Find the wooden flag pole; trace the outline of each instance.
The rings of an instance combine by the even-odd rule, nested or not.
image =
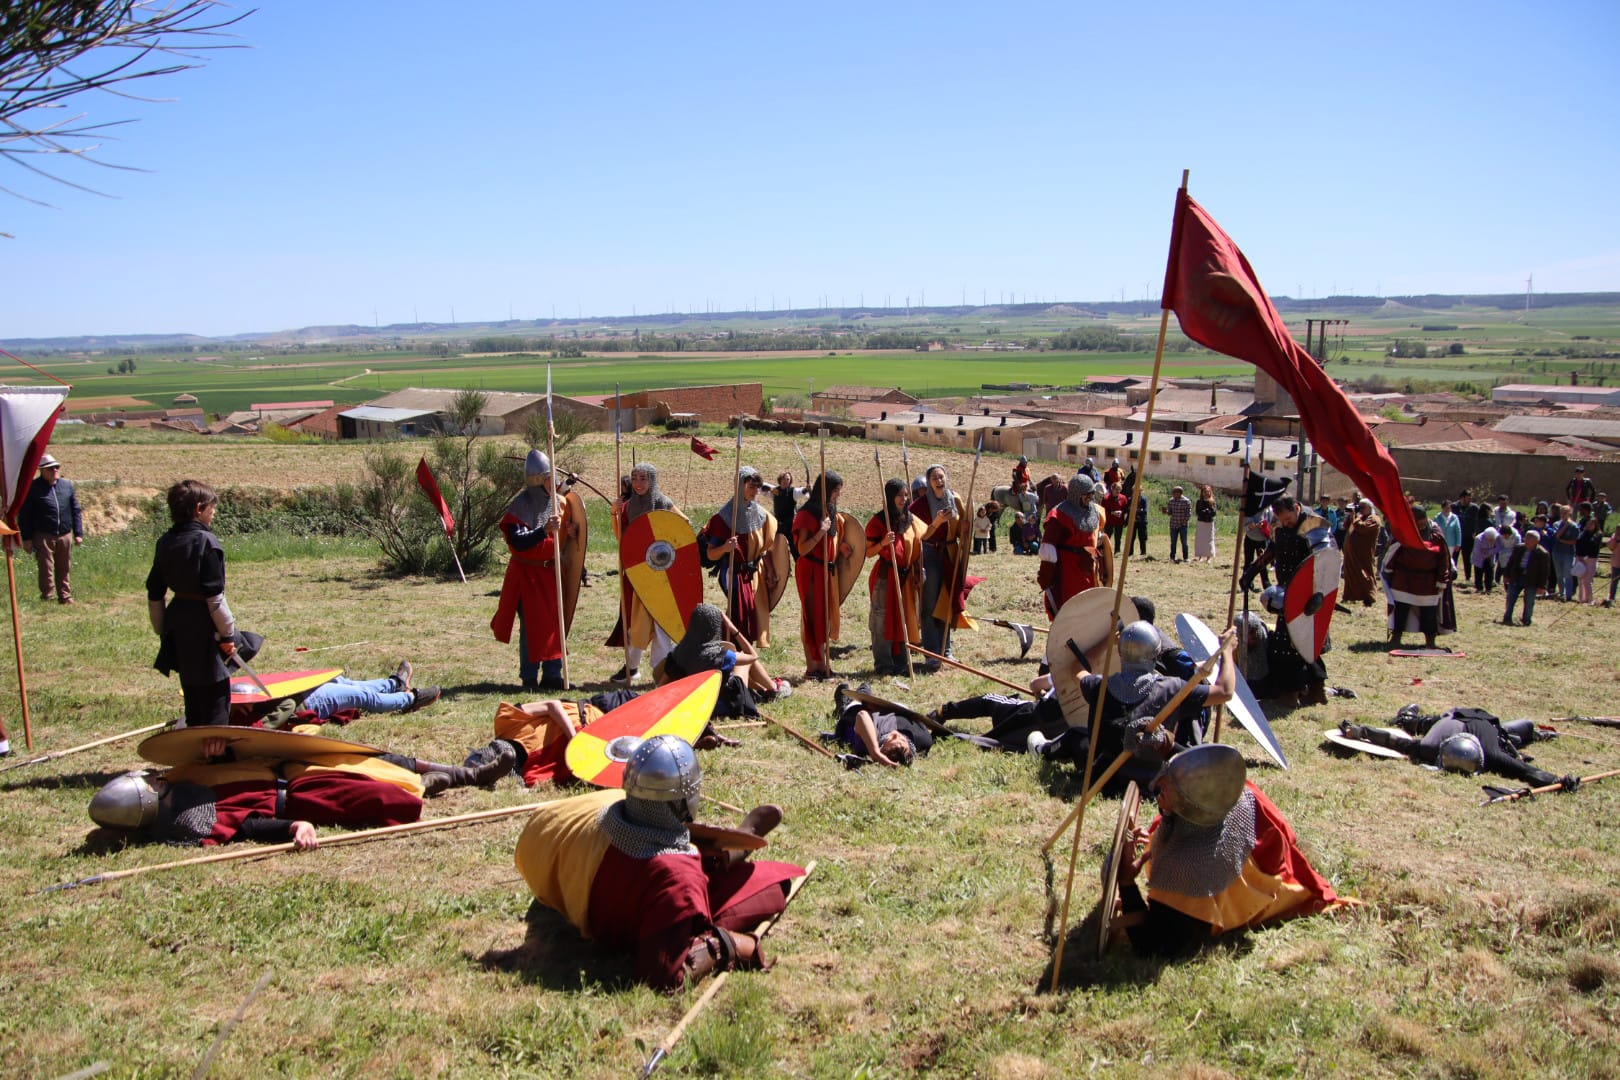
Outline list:
[[[1170,311],[1161,305],[1161,320],[1139,455],[1136,481],[1133,487],[1126,526],[1124,551],[1120,553],[1111,626],[1117,626],[1124,595],[1126,577],[1137,526],[1137,512],[1145,484],[1150,458],[1148,450]],[[1074,811],[1074,833],[1054,955],[1051,988],[1054,993],[1058,985],[1085,809],[1089,799],[1083,798]],[[1104,704],[1110,668],[1116,654],[1118,632],[1109,633],[1103,661],[1099,669],[1098,704],[1099,716]],[[1081,777],[1089,779],[1095,756],[1097,731],[1088,740],[1086,763]],[[1189,171],[1184,170],[1178,196],[1187,189]],[[1114,771],[1124,763],[1116,760]]]
[[[898,559],[905,541],[904,534],[895,534],[896,538],[891,551],[891,573],[892,605],[897,614],[900,632],[906,645],[910,645],[909,628],[906,616],[907,610],[898,570]],[[880,503],[886,532],[894,533],[891,523],[891,511],[886,494],[886,484],[881,461],[880,451],[874,448],[874,460],[878,475]],[[914,677],[910,648],[902,648],[908,678]],[[909,529],[909,507],[906,511]]]
[[[823,756],[836,760],[837,756],[829,751],[817,742],[785,723],[759,712],[759,718],[779,728],[811,750]]]
[[[622,434],[622,398],[619,385],[615,383],[615,417],[614,421],[615,449],[615,483],[618,487],[619,500],[613,504],[613,518],[617,537],[622,545],[624,527],[623,512]],[[619,592],[620,620],[625,655],[624,668],[627,687],[635,676],[629,667],[631,647],[628,588],[625,574],[621,571],[618,576]],[[690,474],[690,462],[688,462],[688,477]]]
[[[16,592],[13,551],[9,537],[5,544],[5,552],[15,656],[18,678],[18,685],[25,740],[25,749],[32,750],[31,720],[26,678],[20,633],[20,623]],[[4,461],[0,461],[1,469]]]
[[[493,809],[342,834],[320,839],[319,848],[325,848],[460,825],[499,819],[532,812],[560,800],[550,800],[542,802]],[[293,842],[270,845],[252,845],[239,849],[144,866],[105,872],[81,879],[52,886],[42,891],[50,892],[92,885],[190,866],[235,861],[279,855],[297,849]]]
[[[558,518],[558,528],[554,538],[553,568],[556,593],[556,612],[560,644],[563,684],[565,689],[571,686],[567,640],[568,631],[563,601],[562,564],[562,551],[567,523],[563,520],[562,507],[557,498],[556,476],[558,467],[555,458],[555,434],[552,409],[552,389],[551,368],[548,362],[547,371],[546,412],[547,416],[547,454],[550,465],[548,476],[550,495],[550,513]]]
[[[1241,491],[1230,581],[1227,624],[1232,626],[1236,611],[1236,597],[1243,551],[1245,546],[1245,531],[1243,506],[1246,499],[1250,472],[1250,441],[1246,438],[1243,458]],[[1224,707],[1218,706],[1213,710],[1214,716],[1211,742],[1220,742]],[[1239,657],[1243,657],[1247,643],[1247,618],[1240,633]]]

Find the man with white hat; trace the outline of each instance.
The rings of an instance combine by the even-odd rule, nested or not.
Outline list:
[[[23,549],[34,553],[38,566],[38,582],[42,601],[49,601],[54,593],[59,603],[65,605],[74,604],[69,579],[72,547],[83,544],[84,532],[81,508],[72,482],[61,477],[61,463],[50,454],[45,454],[39,462],[39,476],[32,481],[17,520]]]

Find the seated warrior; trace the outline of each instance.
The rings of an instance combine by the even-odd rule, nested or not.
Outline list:
[[[1243,755],[1230,745],[1212,744],[1183,750],[1167,762],[1151,785],[1160,811],[1150,827],[1130,833],[1130,853],[1120,863],[1120,891],[1128,937],[1136,952],[1164,956],[1183,955],[1226,933],[1355,903],[1340,899],[1306,859],[1288,822],[1257,786],[1247,780]],[[1147,876],[1146,895],[1136,881],[1144,872]]]

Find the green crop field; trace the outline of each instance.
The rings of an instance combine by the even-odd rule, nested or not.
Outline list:
[[[789,352],[592,352],[592,344],[626,346],[625,331],[604,324],[510,336],[518,348],[578,347],[585,356],[552,360],[554,387],[561,394],[601,394],[665,386],[761,382],[768,397],[805,397],[813,387],[840,383],[898,385],[920,397],[960,396],[990,384],[1024,383],[1070,389],[1099,374],[1147,374],[1159,319],[1138,314],[1085,319],[1054,308],[989,317],[892,314],[862,322],[861,328],[937,336],[952,347],[934,352],[805,349]],[[74,402],[123,401],[168,406],[178,394],[194,394],[207,412],[222,414],[261,402],[311,400],[357,404],[409,385],[535,392],[545,388],[545,354],[466,353],[467,332],[456,339],[441,331],[421,338],[356,342],[348,352],[299,347],[231,344],[164,351],[97,350],[91,355],[55,352],[29,358],[51,374],[74,384]],[[1311,317],[1349,319],[1343,336],[1330,332],[1326,353],[1329,371],[1342,381],[1420,390],[1469,386],[1481,394],[1500,382],[1567,381],[1571,369],[1594,383],[1620,377],[1620,305],[1573,306],[1520,312],[1473,306],[1427,311],[1390,304],[1374,313],[1317,311]],[[638,325],[636,332],[655,337],[680,333],[692,349],[702,349],[707,333],[783,331],[799,334],[839,329],[836,318],[823,327],[761,315],[754,319]],[[1250,376],[1250,366],[1190,345],[1173,323],[1164,367],[1169,377]],[[1079,328],[1103,329],[1141,347],[1120,353],[1047,351],[1055,334]],[[1024,343],[1025,352],[981,352],[960,348],[984,341]],[[1297,340],[1305,337],[1304,316],[1288,318]],[[109,373],[125,360],[135,363],[133,374]]]

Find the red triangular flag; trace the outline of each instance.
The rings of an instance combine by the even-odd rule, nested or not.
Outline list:
[[[1393,537],[1405,545],[1423,545],[1403,491],[1396,463],[1342,391],[1308,352],[1294,341],[1242,252],[1200,205],[1180,189],[1161,307],[1175,311],[1184,334],[1206,347],[1251,363],[1272,376],[1293,399],[1308,437],[1323,459],[1351,480],[1383,513]]]
[[[690,447],[693,452],[706,460],[714,460],[718,454],[717,450],[701,441],[696,436],[692,436]]]
[[[442,520],[447,538],[453,534],[455,522],[450,510],[438,487],[435,477],[424,456],[420,461],[416,471],[417,481],[429,499],[436,507]]]

